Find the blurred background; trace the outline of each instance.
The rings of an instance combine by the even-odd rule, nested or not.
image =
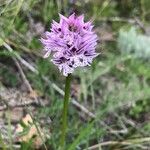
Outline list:
[[[67,16],[73,12],[85,15],[85,21],[93,20],[94,25],[94,29],[97,34],[99,39],[96,52],[102,53],[95,60],[91,67],[76,70],[73,74],[73,78],[71,88],[71,98],[68,123],[69,125],[67,140],[67,150],[142,150],[150,150],[150,0],[0,0],[0,149],[19,149],[24,150],[39,149],[58,150],[60,136],[61,122],[60,123],[63,104],[64,86],[65,79],[48,59],[43,59],[42,46],[39,40],[45,31],[50,29],[50,25],[53,19],[59,21],[58,12]]]

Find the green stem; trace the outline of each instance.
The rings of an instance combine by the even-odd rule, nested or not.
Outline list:
[[[67,125],[67,115],[69,102],[70,92],[70,88],[71,78],[71,74],[69,74],[66,78],[65,88],[64,103],[63,109],[62,124],[62,128],[61,143],[61,150],[64,150],[65,144],[66,133]]]

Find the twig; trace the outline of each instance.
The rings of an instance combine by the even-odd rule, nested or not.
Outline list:
[[[146,142],[150,142],[150,137],[144,137],[146,138],[137,139],[133,139],[122,141],[109,141],[100,143],[87,148],[87,150],[93,150],[103,146],[112,145],[117,145],[115,144],[122,145],[128,145],[140,143]]]
[[[21,147],[21,145],[17,144],[13,144],[12,146],[15,150],[19,150]],[[5,145],[7,149],[11,148],[7,145]],[[0,149],[3,149],[2,145],[0,145]]]
[[[124,23],[135,24],[139,26],[144,33],[147,33],[146,29],[142,21],[138,18],[137,17],[133,18],[126,19],[126,18],[115,17],[105,18],[107,17],[103,17],[99,19],[99,21],[108,22],[120,22]]]
[[[9,52],[14,53],[14,54],[19,61],[31,71],[34,73],[38,75],[39,73],[39,71],[25,60],[22,58],[21,58],[19,54],[15,52],[15,54],[12,48],[6,43],[4,41],[4,46],[6,47]],[[82,105],[78,103],[75,99],[72,99],[71,101],[74,106],[78,108],[90,117],[93,118],[95,118],[95,114],[94,114],[91,112],[86,108]],[[43,80],[53,87],[59,94],[64,95],[64,91],[57,86],[56,84],[51,82],[47,77],[43,76],[42,75]]]
[[[147,33],[146,29],[143,23],[137,18],[135,18],[135,22],[141,29],[144,33]]]
[[[5,48],[6,47],[9,52],[13,53],[18,60],[25,66],[30,70],[35,73],[38,74],[38,71],[31,65],[26,61],[25,60],[21,58],[19,54],[13,51],[13,50],[8,44],[4,42],[3,44]]]
[[[86,108],[82,105],[78,103],[75,99],[72,99],[72,104],[74,105],[86,114],[90,117],[94,119],[96,116],[95,114],[91,112]]]
[[[129,19],[118,17],[108,17],[110,18],[106,17],[102,17],[98,20],[100,21],[107,22],[124,22],[132,24],[136,23],[136,21],[135,20],[131,18]]]
[[[38,106],[42,106],[39,102],[38,104],[34,101],[30,101],[28,102],[20,103],[14,106],[9,106],[8,102],[7,105],[5,101],[5,105],[1,106],[0,107],[0,111],[3,111],[8,109],[9,108],[14,109],[12,108],[21,107],[25,107],[29,105],[31,105],[35,106],[33,105]]]
[[[24,73],[19,63],[16,58],[13,58],[13,60],[14,60],[17,67],[21,75],[22,79],[24,82],[29,91],[29,92],[33,92],[33,90],[31,86]]]

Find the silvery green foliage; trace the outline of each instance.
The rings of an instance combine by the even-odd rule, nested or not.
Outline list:
[[[150,37],[137,33],[137,31],[135,27],[133,27],[128,31],[126,31],[120,30],[118,40],[118,46],[122,53],[125,54],[133,54],[134,56],[139,58],[150,59]]]

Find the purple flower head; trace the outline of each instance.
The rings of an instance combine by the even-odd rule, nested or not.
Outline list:
[[[60,22],[58,23],[54,21],[52,23],[50,32],[45,32],[45,37],[40,39],[43,45],[44,45],[44,49],[45,53],[44,58],[50,57],[48,56],[52,53],[52,58],[51,60],[59,69],[63,74],[65,76],[73,72],[75,68],[80,67],[89,66],[92,62],[94,58],[99,54],[95,52],[95,50],[97,43],[97,35],[92,31],[93,27],[92,23],[90,21],[88,22],[84,22],[84,15],[78,16],[74,14],[73,14],[67,18],[65,16],[61,15],[60,16]]]

